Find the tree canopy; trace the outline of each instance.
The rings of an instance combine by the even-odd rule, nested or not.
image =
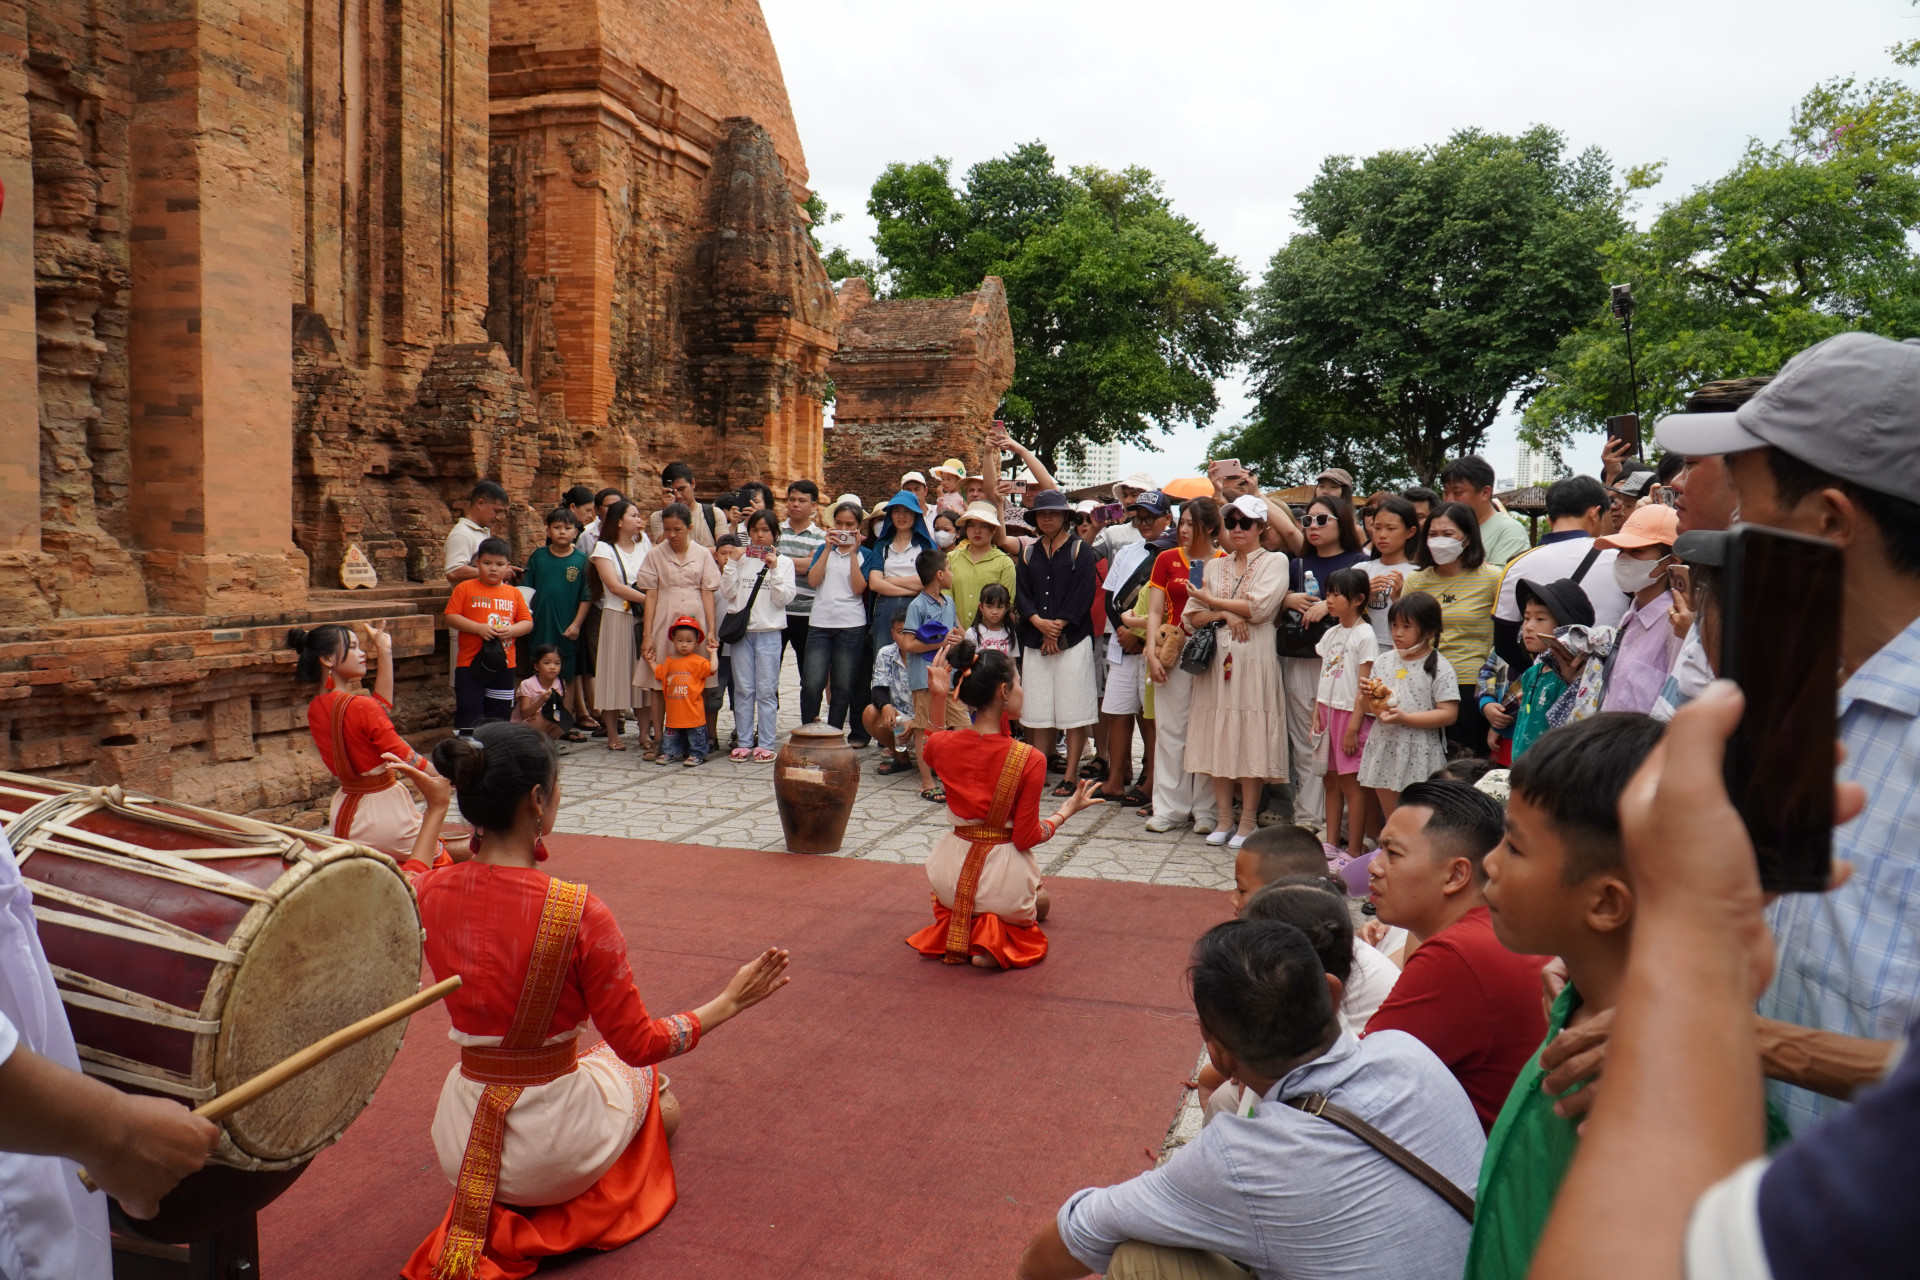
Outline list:
[[[983,276],[998,275],[1006,286],[1017,372],[1000,410],[1010,429],[1050,465],[1061,457],[1078,458],[1090,442],[1147,442],[1151,432],[1182,422],[1206,425],[1218,408],[1214,382],[1235,364],[1246,297],[1244,274],[1186,219],[1175,213],[1152,173],[1131,167],[1117,173],[1087,166],[1061,173],[1047,147],[1036,141],[971,167],[956,187],[948,159],[890,164],[873,184],[867,208],[877,223],[871,278],[880,296],[898,298],[953,296],[977,288]],[[868,265],[849,259],[829,263],[830,273],[869,275]]]
[[[1604,251],[1609,281],[1631,283],[1636,301],[1633,340],[1641,409],[1649,420],[1677,409],[1705,381],[1775,373],[1790,355],[1834,333],[1857,328],[1902,337],[1920,331],[1920,264],[1911,239],[1920,226],[1920,96],[1898,81],[1841,79],[1818,86],[1798,104],[1787,139],[1769,146],[1753,140],[1731,172],[1662,207],[1645,232],[1626,228]],[[1550,447],[1631,407],[1626,339],[1600,297],[1593,301],[1581,327],[1563,340],[1548,366],[1549,384],[1528,406],[1522,437]]]
[[[1385,151],[1363,160],[1330,156],[1299,200],[1300,232],[1274,254],[1254,298],[1249,353],[1257,408],[1248,424],[1214,439],[1214,456],[1235,455],[1267,475],[1298,477],[1337,459],[1365,486],[1432,481],[1450,458],[1478,449],[1504,403],[1526,401],[1540,386],[1540,370],[1563,337],[1591,314],[1596,296],[1603,296],[1601,246],[1619,234],[1621,201],[1606,156],[1596,148],[1568,158],[1560,133],[1539,125],[1516,137],[1467,130],[1425,149]]]

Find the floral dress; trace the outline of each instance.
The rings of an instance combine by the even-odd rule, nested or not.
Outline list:
[[[1358,778],[1360,786],[1397,790],[1426,779],[1447,762],[1446,742],[1444,730],[1385,723],[1375,719],[1363,752]],[[1409,662],[1393,649],[1387,649],[1373,662],[1372,676],[1389,686],[1396,705],[1404,713],[1436,710],[1439,700],[1456,701],[1459,691],[1456,673],[1446,658],[1433,654],[1434,674],[1428,675],[1426,656]]]

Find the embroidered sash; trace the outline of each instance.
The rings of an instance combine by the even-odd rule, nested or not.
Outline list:
[[[1013,806],[1027,758],[1034,748],[1013,740],[1004,760],[986,823],[955,828],[955,834],[969,842],[969,850],[955,888],[943,964],[966,964],[970,962],[971,932],[975,894],[987,855],[994,846],[1009,842],[1012,836],[1010,822]]]
[[[570,1074],[576,1041],[548,1047],[544,1043],[564,986],[586,899],[586,887],[551,879],[523,988],[511,1027],[498,1049],[463,1050],[462,1073],[472,1079],[488,1081],[476,1109],[456,1185],[446,1243],[432,1273],[436,1280],[471,1280],[486,1245],[491,1209],[498,1188],[507,1114],[525,1088]],[[559,1062],[564,1047],[566,1064]]]
[[[366,695],[362,692],[351,694],[336,692],[332,695],[329,711],[332,751],[332,772],[340,784],[343,798],[334,818],[332,832],[337,838],[348,839],[361,796],[377,793],[401,784],[396,776],[384,772],[376,776],[364,776],[353,773],[346,742],[346,716],[353,698]]]

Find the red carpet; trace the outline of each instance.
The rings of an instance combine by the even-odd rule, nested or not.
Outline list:
[[[931,918],[922,867],[575,836],[552,840],[554,873],[590,884],[621,919],[647,1006],[656,1016],[692,1007],[716,994],[740,963],[767,944],[791,948],[793,982],[666,1067],[687,1114],[673,1146],[681,1199],[662,1226],[623,1250],[558,1259],[540,1272],[588,1280],[816,1277],[955,1280],[1010,1276],[1022,1246],[1073,1189],[1119,1181],[1150,1166],[1200,1046],[1182,978],[1192,940],[1231,912],[1224,892],[1054,878],[1049,958],[1032,969],[1002,973],[947,966],[915,955],[902,940]],[[440,1217],[450,1197],[427,1134],[441,1079],[458,1058],[439,1007],[415,1017],[396,1063],[358,1122],[259,1220],[264,1280],[391,1276]]]

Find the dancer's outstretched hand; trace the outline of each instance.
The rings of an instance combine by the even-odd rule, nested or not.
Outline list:
[[[777,948],[770,948],[740,968],[719,997],[697,1012],[705,1031],[757,1004],[788,983],[789,951]]]

